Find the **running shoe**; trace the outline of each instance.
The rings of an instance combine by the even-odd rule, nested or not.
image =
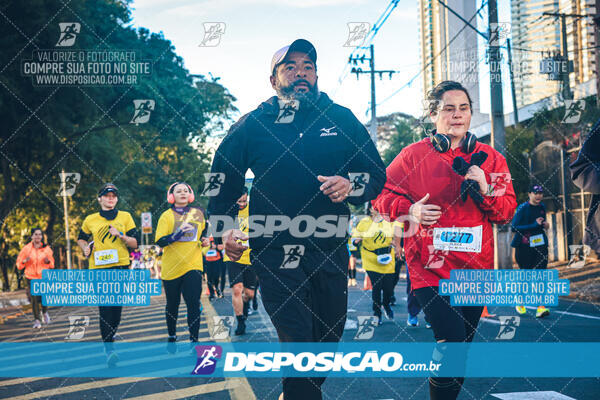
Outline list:
[[[175,354],[177,351],[177,346],[176,342],[177,338],[176,335],[174,336],[168,336],[167,343],[167,352],[171,354]]]
[[[427,329],[431,329],[432,327],[430,323],[426,322],[426,327]]]
[[[43,323],[46,324],[50,324],[51,320],[51,319],[48,312],[47,312],[43,314]]]
[[[384,312],[385,317],[389,320],[393,320],[394,318],[394,314],[389,304],[383,306]]]
[[[41,323],[37,318],[34,322],[33,327],[35,329],[40,329],[42,327]]]
[[[242,318],[238,318],[238,323],[237,327],[235,331],[235,335],[237,335],[237,336],[245,334],[246,329],[246,325],[244,319]]]
[[[550,314],[549,310],[545,307],[543,306],[539,306],[537,309],[536,314],[536,318],[540,318],[548,316]]]
[[[522,314],[526,314],[526,308],[523,306],[516,306],[516,310],[519,314],[524,315]]]
[[[376,320],[376,324],[377,326],[381,326],[383,323],[381,315],[375,315]]]
[[[407,320],[407,325],[410,326],[414,327],[418,326],[418,316],[411,316],[409,313]]]
[[[354,278],[351,279],[352,286],[356,287],[357,285],[357,280]]]
[[[117,363],[119,360],[117,353],[114,351],[109,351],[107,354],[107,363],[108,367],[115,367]]]

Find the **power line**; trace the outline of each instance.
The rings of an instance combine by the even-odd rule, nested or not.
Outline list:
[[[451,39],[438,54],[437,54],[415,75],[406,83],[383,100],[376,105],[381,105],[397,94],[402,90],[413,83],[439,56],[444,53],[448,46],[454,42],[467,26],[469,26],[472,21],[480,12],[484,8],[488,1],[484,0],[479,8],[475,13],[468,21],[469,25],[465,24]]]
[[[355,46],[349,57],[350,59],[354,56],[358,57],[357,52],[358,51],[362,50],[364,56],[366,51],[372,43],[375,37],[383,25],[397,6],[400,0],[391,0],[388,4],[386,8],[379,17],[369,32],[364,42],[359,45]],[[349,67],[346,63],[342,72],[338,78],[338,83],[336,87],[333,91],[332,95],[335,95],[342,82],[347,76],[349,72]]]

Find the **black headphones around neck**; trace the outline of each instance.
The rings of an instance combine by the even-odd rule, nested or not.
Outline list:
[[[432,130],[430,138],[434,149],[440,153],[445,153],[450,149],[451,145],[451,141],[452,137],[449,135],[437,133],[435,130]],[[468,154],[474,151],[477,143],[477,138],[473,133],[467,132],[462,144],[462,149],[464,153]]]

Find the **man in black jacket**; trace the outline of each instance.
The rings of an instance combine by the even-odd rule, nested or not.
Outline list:
[[[316,50],[310,42],[300,39],[274,53],[272,61],[270,82],[277,94],[235,123],[215,154],[211,174],[224,178],[217,194],[210,199],[209,212],[212,218],[235,217],[235,202],[243,190],[246,170],[251,169],[255,176],[250,194],[249,242],[251,262],[259,277],[263,302],[282,342],[336,342],[341,339],[347,313],[347,271],[348,267],[347,230],[350,214],[346,201],[358,205],[375,198],[385,183],[385,167],[367,131],[350,110],[332,102],[327,95],[318,91],[316,69]],[[283,378],[283,395],[285,400],[302,399],[321,399],[321,386],[326,378]],[[232,259],[236,260],[247,247],[241,243],[249,238],[234,228],[223,233],[224,249]]]

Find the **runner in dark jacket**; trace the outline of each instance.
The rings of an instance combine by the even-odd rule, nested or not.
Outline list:
[[[318,91],[316,71],[316,52],[311,43],[301,39],[275,53],[271,66],[271,83],[277,94],[243,117],[234,125],[216,152],[209,181],[211,194],[209,212],[214,222],[216,216],[233,216],[237,215],[236,202],[243,190],[246,170],[251,169],[255,176],[250,193],[249,225],[249,242],[251,262],[259,277],[263,302],[282,342],[335,342],[341,339],[347,313],[347,280],[348,252],[346,248],[347,230],[350,214],[346,201],[358,205],[375,198],[385,183],[385,167],[367,131],[350,110],[332,102],[327,95]],[[321,399],[321,386],[325,378],[283,378],[284,400],[304,399]],[[226,253],[236,261],[247,247],[235,240],[245,241],[248,237],[235,229],[223,237]],[[271,231],[274,216],[280,224],[289,225],[289,229]],[[222,224],[217,224],[216,235],[223,229]]]

